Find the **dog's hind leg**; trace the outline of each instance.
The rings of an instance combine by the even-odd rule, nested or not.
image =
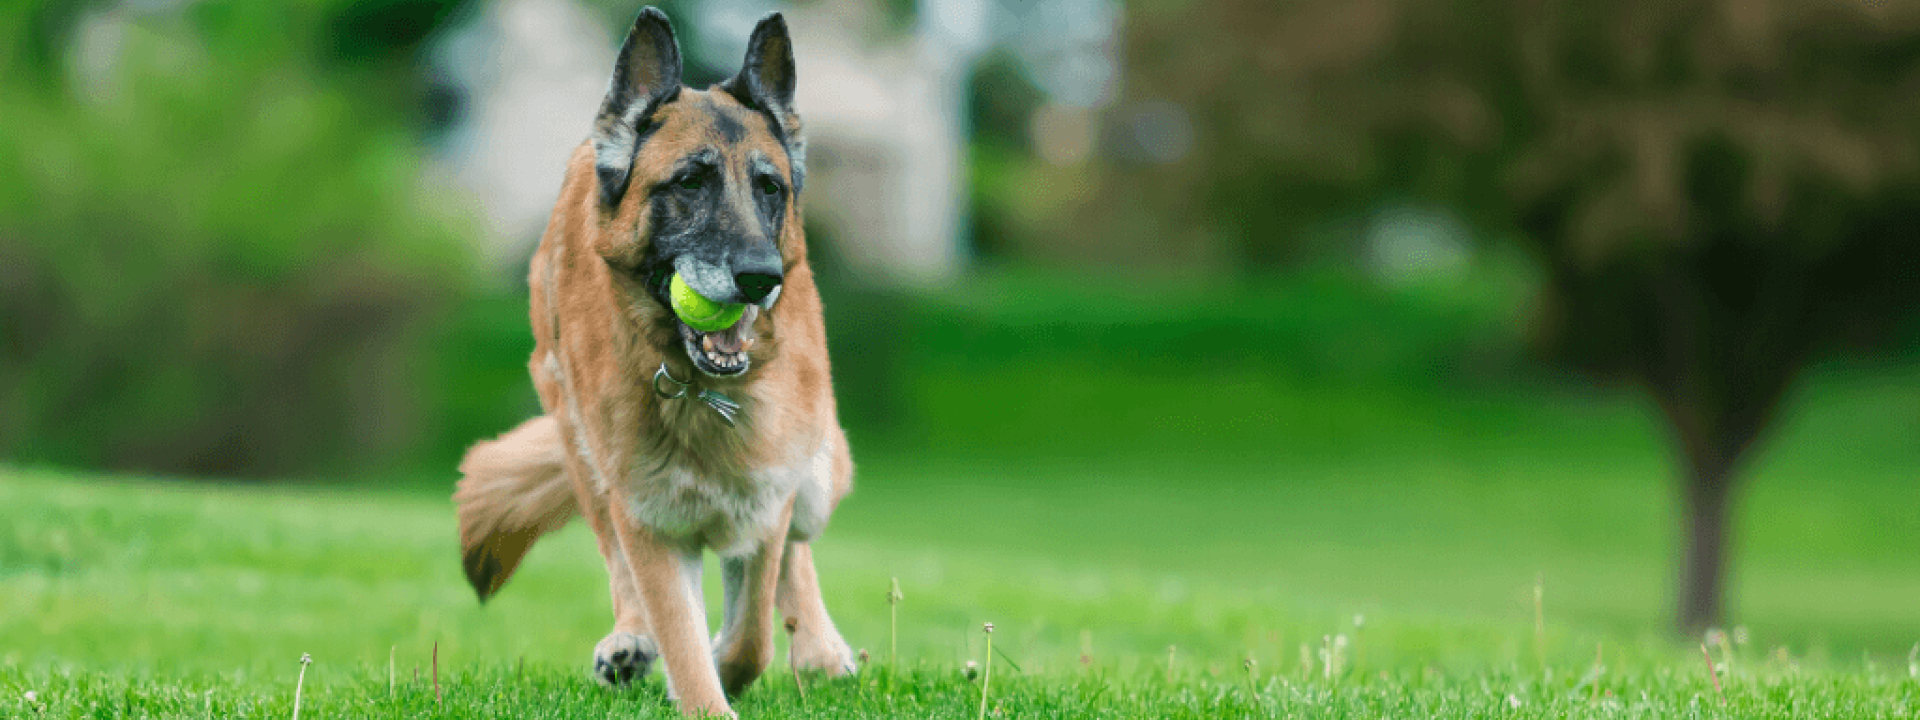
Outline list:
[[[823,531],[833,510],[851,488],[852,463],[844,435],[836,426],[815,459],[813,478],[801,484],[796,496],[777,592],[777,608],[794,627],[789,653],[791,666],[800,672],[819,672],[832,677],[857,672],[854,655],[834,625],[824,605],[809,543]]]
[[[782,614],[795,626],[789,649],[790,661],[793,668],[802,672],[819,672],[831,677],[856,673],[858,668],[854,655],[834,625],[824,605],[812,559],[810,544],[790,540],[784,554],[782,570],[777,593],[777,603]]]

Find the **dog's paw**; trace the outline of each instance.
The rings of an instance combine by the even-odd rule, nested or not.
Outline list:
[[[658,646],[650,637],[622,631],[615,631],[601,640],[594,649],[593,676],[602,684],[609,687],[622,687],[647,674],[653,662],[658,656]]]
[[[717,673],[720,679],[723,692],[728,698],[736,698],[771,665],[775,650],[771,637],[766,637],[763,642],[757,644],[720,633],[713,638],[713,656]]]
[[[819,674],[832,678],[858,673],[856,657],[846,642],[835,632],[822,635],[802,631],[794,634],[789,650],[791,667],[800,673]]]

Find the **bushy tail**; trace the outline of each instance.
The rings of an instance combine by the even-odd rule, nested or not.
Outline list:
[[[563,468],[564,448],[556,421],[543,415],[530,420],[496,439],[475,444],[466,454],[458,469],[463,475],[454,493],[465,574],[483,603],[504,585],[528,550],[541,535],[557,530],[578,514],[577,501]]]

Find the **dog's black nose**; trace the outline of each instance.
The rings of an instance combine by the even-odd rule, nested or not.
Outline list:
[[[783,259],[771,243],[749,243],[747,248],[735,252],[729,259],[729,268],[732,272],[737,292],[746,302],[758,304],[772,293],[783,281]]]
[[[735,275],[736,286],[741,294],[751,303],[758,303],[767,296],[782,283],[782,276],[776,273],[772,274],[761,272],[744,272]]]

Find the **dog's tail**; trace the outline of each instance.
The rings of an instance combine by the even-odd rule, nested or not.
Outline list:
[[[463,475],[452,498],[456,504],[464,571],[483,604],[504,585],[528,550],[541,535],[557,530],[579,513],[574,491],[563,470],[564,448],[557,422],[543,415],[530,420],[495,440],[476,443],[466,454],[458,468]]]

